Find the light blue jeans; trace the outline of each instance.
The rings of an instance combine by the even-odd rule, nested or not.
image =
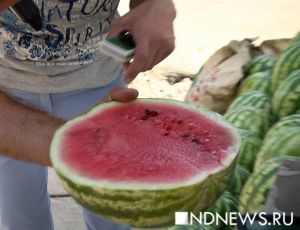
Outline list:
[[[0,230],[54,230],[53,223],[50,207],[50,200],[47,188],[47,179],[48,175],[47,168],[34,164],[27,163],[0,156]],[[56,117],[68,120],[85,112],[93,106],[113,88],[117,86],[125,86],[123,79],[123,74],[121,73],[118,79],[103,87],[85,90],[79,90],[71,92],[50,94],[46,93],[41,94],[35,93],[31,93],[18,90],[14,90],[0,89],[8,94],[20,102],[34,107],[44,111]],[[99,217],[83,208],[83,215],[87,230],[121,230],[128,229],[130,227],[114,224]]]

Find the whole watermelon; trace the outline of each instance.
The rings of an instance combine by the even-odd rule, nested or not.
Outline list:
[[[296,42],[283,51],[276,62],[272,72],[271,89],[272,93],[274,93],[280,85],[293,71],[300,69],[300,43]]]
[[[300,158],[294,157],[285,156],[283,157],[279,157],[273,158],[263,163],[259,169],[252,174],[250,176],[242,190],[239,199],[239,212],[244,213],[250,212],[248,213],[260,212],[263,210],[266,200],[269,191],[275,182],[279,168],[284,160],[291,160],[300,159]]]

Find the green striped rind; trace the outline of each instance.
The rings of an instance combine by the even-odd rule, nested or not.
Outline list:
[[[264,162],[264,164],[256,171],[252,174],[250,176],[242,190],[239,199],[239,211],[242,213],[251,212],[249,213],[259,212],[263,209],[268,192],[274,183],[276,179],[278,170],[281,164],[285,158],[277,157],[278,158],[273,158],[268,161]]]
[[[234,167],[234,163],[227,168],[214,175],[209,176],[206,180],[197,184],[176,189],[162,190],[122,190],[120,191],[116,190],[94,189],[89,186],[84,186],[76,184],[66,178],[60,174],[58,174],[62,180],[64,188],[70,193],[77,202],[95,213],[117,223],[129,225],[135,227],[151,228],[156,227],[166,227],[174,224],[174,211],[187,211],[196,213],[205,210],[210,207],[225,189]]]
[[[286,116],[293,114],[299,109],[300,109],[300,69],[296,71],[295,71],[288,76],[280,85],[275,92],[272,99],[272,111],[275,116],[279,119]]]
[[[250,74],[251,74],[268,70],[272,69],[276,61],[276,57],[272,55],[264,54],[265,55],[261,55],[254,58],[243,67],[243,71],[246,76]]]
[[[229,185],[226,189],[226,191],[230,192],[233,196],[238,197],[242,189],[248,178],[250,174],[248,170],[243,167],[239,165],[237,165],[234,172],[234,176],[233,176]]]
[[[262,139],[269,128],[271,122],[271,118],[269,112],[265,110],[253,108],[254,107],[242,107],[242,108],[235,110],[233,110],[225,114],[224,116],[231,124],[237,128],[244,129],[252,132],[256,135],[260,137]]]
[[[251,132],[246,130],[240,130],[241,144],[240,151],[238,157],[238,164],[242,166],[250,172],[252,172],[256,157],[262,145],[262,143],[261,139]]]
[[[279,86],[281,82],[285,79],[294,71],[298,69],[300,69],[300,43],[294,43],[285,50],[280,56],[276,62],[274,68],[273,68],[271,84],[271,91],[274,93]]]
[[[174,211],[191,211],[198,212],[206,209],[211,206],[224,190],[234,170],[238,150],[240,143],[238,132],[219,115],[197,106],[173,100],[161,99],[139,99],[134,102],[124,103],[111,102],[97,106],[85,115],[68,122],[56,132],[51,144],[50,154],[52,163],[62,182],[65,188],[75,199],[80,204],[90,210],[114,222],[141,228],[147,228],[169,226],[174,224]],[[60,158],[60,148],[63,144],[63,133],[78,122],[89,118],[108,108],[116,106],[126,106],[133,103],[159,103],[168,105],[172,104],[187,109],[198,112],[207,117],[207,119],[211,119],[227,128],[232,137],[234,144],[227,150],[223,150],[229,152],[228,157],[221,160],[222,166],[204,172],[184,182],[178,183],[170,183],[166,182],[157,184],[149,183],[112,182],[104,180],[94,180],[80,176],[77,172],[69,168]]]
[[[300,131],[299,127],[284,127],[275,132],[273,132],[272,136],[267,134],[265,140],[264,138],[263,144],[261,149],[257,155],[255,163],[255,171],[257,171],[259,167],[260,168],[263,163],[269,159],[274,157],[286,155],[293,156],[299,156],[300,158]]]
[[[263,72],[259,72],[249,75],[246,79],[242,81],[241,86],[240,84],[238,95],[242,95],[242,94],[254,91],[258,91],[263,92],[267,94],[270,94],[271,90],[270,88],[271,86],[271,74],[269,71],[265,71]]]
[[[129,225],[135,227],[151,228],[154,227],[164,227],[174,224],[174,211],[193,211],[195,205],[199,200],[203,200],[202,205],[206,208],[212,204],[205,201],[205,197],[199,192],[207,189],[202,182],[197,185],[178,189],[166,190],[159,190],[159,189],[152,191],[146,190],[142,191],[120,190],[122,191],[108,190],[104,194],[101,189],[95,190],[87,186],[76,185],[67,179],[61,176],[64,187],[73,197],[78,203],[97,214],[117,223]],[[216,196],[214,193],[212,196]]]
[[[216,194],[216,197],[219,197],[222,192],[224,192],[225,188],[227,187],[230,180],[233,176],[236,165],[236,158],[235,161],[230,165],[227,168],[223,169],[223,172],[210,176],[210,180],[209,180],[205,183],[205,187],[209,189],[203,191],[203,194],[206,200],[211,204],[213,204],[216,200],[212,194]],[[196,206],[195,210],[199,212],[199,211],[204,210],[201,203],[200,203]]]
[[[256,91],[252,91],[254,92],[249,92],[239,96],[232,102],[227,111],[229,112],[243,107],[251,107],[259,109],[263,109],[269,112],[270,111],[271,103],[270,97],[266,94],[262,92]]]

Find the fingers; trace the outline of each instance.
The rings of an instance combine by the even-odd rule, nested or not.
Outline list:
[[[137,54],[135,55],[133,60],[131,63],[129,62],[123,64],[126,72],[125,77],[125,81],[127,84],[134,80],[137,75],[142,72],[144,72],[150,70],[168,56],[170,55],[171,51],[167,50],[154,50],[150,53],[145,49],[143,53],[141,54]],[[171,47],[171,48],[173,52],[174,47]]]
[[[99,103],[104,103],[112,101],[127,102],[134,100],[138,97],[138,91],[135,89],[119,87],[117,87],[110,91]]]
[[[125,15],[121,17],[114,21],[110,30],[111,31],[109,31],[107,36],[109,37],[116,36],[122,32],[125,31],[130,31],[130,24],[128,24],[126,23],[128,15],[126,13]]]
[[[126,72],[125,77],[124,79],[127,84],[134,80],[134,79],[139,73],[144,71],[144,63],[139,61],[133,61],[129,66]]]
[[[139,39],[139,37],[136,39],[140,42],[138,42],[136,47],[135,54],[132,61],[128,67],[126,71],[125,78],[125,82],[128,83],[132,81],[140,72],[142,72],[146,71],[150,69],[151,61],[151,56],[149,50],[150,48],[148,39]]]
[[[126,70],[125,79],[126,83],[131,82],[138,74],[152,69],[157,64],[166,58],[175,49],[174,44],[175,40],[174,35],[173,24],[176,14],[173,2],[171,1],[142,1],[144,2],[137,7],[133,8],[126,14],[114,22],[112,28],[108,35],[109,36],[115,36],[121,32],[125,31],[129,31],[134,38],[136,45],[135,55],[132,62],[124,64],[125,70]]]

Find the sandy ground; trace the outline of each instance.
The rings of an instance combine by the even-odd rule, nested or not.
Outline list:
[[[300,10],[300,0],[174,0],[178,12],[175,24],[176,40],[176,49],[173,54],[151,71],[141,74],[130,86],[140,89],[140,97],[157,97],[174,98],[179,100],[183,100],[191,84],[191,80],[187,79],[171,86],[166,80],[166,76],[174,73],[190,75],[195,74],[206,59],[216,50],[227,43],[231,40],[257,37],[261,40],[274,38],[291,37],[300,29],[300,26],[297,24]],[[66,193],[61,187],[53,171],[50,169],[49,180],[49,189],[52,199],[52,208],[54,216],[55,230],[83,230],[84,227],[81,216],[81,209],[71,198],[66,197]],[[121,0],[120,7],[121,13],[127,12],[129,0]]]
[[[299,0],[184,0],[174,0],[177,11],[177,18],[175,22],[176,48],[174,52],[164,61],[152,70],[142,74],[130,85],[140,90],[140,97],[161,97],[174,98],[179,100],[183,100],[191,84],[191,80],[185,79],[181,82],[171,86],[166,80],[166,75],[171,75],[175,73],[191,75],[196,73],[204,62],[214,51],[233,40],[258,37],[257,42],[268,39],[292,37],[300,28],[299,21],[300,4]],[[120,7],[121,14],[128,10],[128,0],[121,0]]]

